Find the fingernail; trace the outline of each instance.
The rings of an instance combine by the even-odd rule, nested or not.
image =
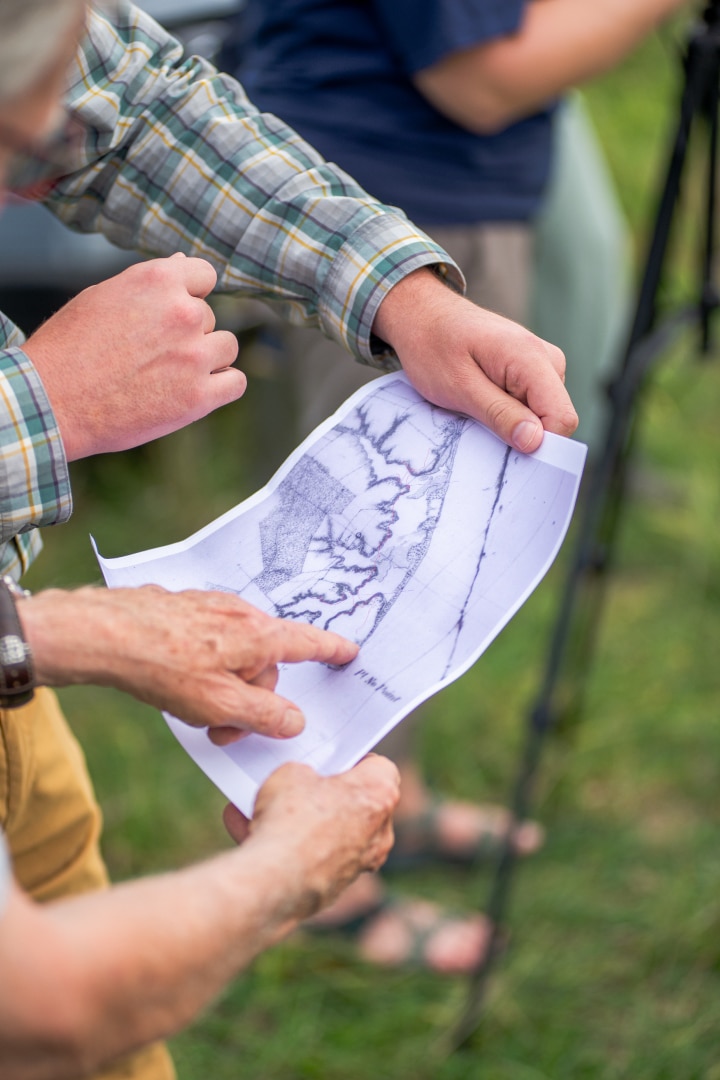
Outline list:
[[[517,424],[512,433],[512,445],[517,449],[523,452],[527,451],[535,442],[538,430],[542,426],[537,422],[524,420]]]
[[[304,724],[303,714],[299,710],[293,709],[288,709],[285,714],[281,725],[278,731],[278,735],[283,738],[289,738],[297,735],[302,731]]]

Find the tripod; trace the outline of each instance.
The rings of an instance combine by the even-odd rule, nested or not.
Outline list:
[[[720,302],[713,278],[716,220],[715,213],[716,161],[720,83],[720,0],[710,0],[689,36],[684,57],[684,79],[677,125],[627,344],[608,388],[609,408],[601,455],[587,481],[576,540],[551,637],[539,693],[528,714],[525,741],[510,802],[512,822],[525,821],[529,814],[546,737],[554,730],[572,728],[581,718],[586,680],[592,662],[617,532],[625,499],[628,464],[631,460],[643,389],[650,370],[683,326],[698,322],[702,353],[710,351],[710,316]],[[701,256],[701,284],[697,303],[658,321],[658,292],[663,276],[671,228],[676,214],[690,136],[698,123],[704,125],[708,142],[704,241]],[[490,945],[481,964],[472,977],[464,1011],[450,1039],[453,1050],[469,1045],[480,1023],[490,973],[498,960],[517,857],[509,830],[496,867],[486,911],[493,927]]]

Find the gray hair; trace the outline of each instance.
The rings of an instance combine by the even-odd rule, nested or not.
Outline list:
[[[44,70],[52,64],[61,43],[84,6],[83,0],[0,0],[0,103],[11,101],[38,81]]]

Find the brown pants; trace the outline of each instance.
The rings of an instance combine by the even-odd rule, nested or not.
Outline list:
[[[108,875],[99,850],[101,818],[81,748],[72,734],[53,693],[41,688],[27,706],[14,710],[0,711],[0,825],[5,833],[17,882],[36,901],[43,902],[108,887]],[[122,1059],[96,1075],[96,1080],[173,1080],[176,1074],[165,1045],[158,1043]]]

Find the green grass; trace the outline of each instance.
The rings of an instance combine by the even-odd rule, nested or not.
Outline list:
[[[418,973],[383,973],[359,964],[344,942],[293,940],[259,959],[214,1008],[172,1043],[181,1080],[558,1080],[720,1080],[720,861],[718,857],[720,746],[720,495],[718,486],[720,370],[717,362],[698,363],[690,341],[682,341],[653,377],[641,428],[637,489],[624,518],[582,724],[547,746],[537,810],[549,833],[543,853],[521,867],[513,897],[510,946],[492,982],[482,1028],[470,1051],[449,1055],[444,1040],[465,1001],[466,984]],[[263,477],[247,473],[255,442],[252,398],[154,447],[76,469],[77,512],[71,524],[47,535],[47,550],[33,574],[33,583],[75,583],[99,577],[86,537],[91,530],[107,555],[178,539],[232,505]],[[184,863],[227,843],[218,820],[222,799],[175,743],[156,713],[111,692],[78,688],[61,696],[86,749],[106,815],[105,851],[116,878]],[[470,798],[505,799],[513,778],[527,711],[537,687],[563,574],[562,560],[474,669],[430,704],[422,750],[428,776],[437,788]],[[655,39],[623,68],[595,84],[588,94],[641,249],[673,110],[675,67],[666,39]],[[489,877],[438,870],[396,884],[462,908],[484,904]],[[671,292],[689,292],[693,228],[686,224]]]

